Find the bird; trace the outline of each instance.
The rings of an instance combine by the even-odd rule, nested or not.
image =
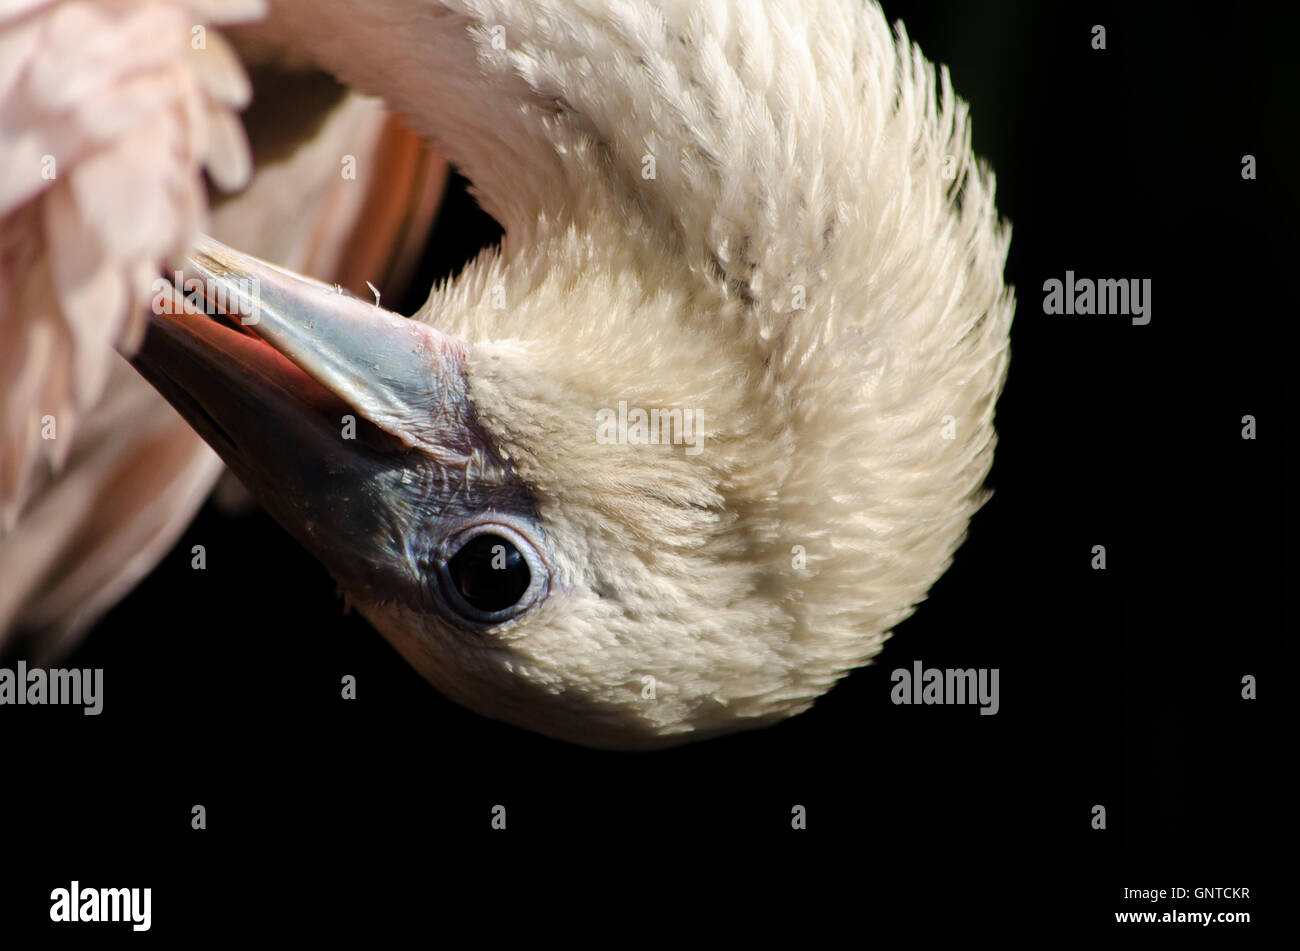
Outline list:
[[[201,234],[193,237],[169,287],[151,300],[144,336],[117,344],[129,361],[217,453],[256,498],[336,579],[347,600],[443,695],[486,716],[565,741],[602,749],[657,749],[770,725],[802,712],[850,670],[869,663],[947,568],[982,502],[996,440],[993,413],[1006,376],[1014,294],[1003,278],[1011,230],[995,209],[993,172],[973,155],[969,111],[950,81],[875,4],[856,0],[536,0],[283,0],[245,27],[260,51],[304,59],[358,92],[381,98],[468,178],[480,203],[505,232],[409,317]]]

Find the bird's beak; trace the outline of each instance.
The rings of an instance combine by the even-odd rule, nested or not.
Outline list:
[[[405,572],[412,556],[407,547],[412,523],[429,515],[423,509],[445,496],[437,482],[456,461],[472,453],[463,367],[469,347],[435,329],[203,238],[177,275],[175,292],[155,296],[149,331],[132,363],[212,446],[263,505],[354,593],[364,596],[390,596],[394,572]]]

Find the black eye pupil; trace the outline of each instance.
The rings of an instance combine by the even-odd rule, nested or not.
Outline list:
[[[447,564],[449,573],[460,595],[468,604],[481,611],[490,613],[506,609],[517,603],[529,587],[531,576],[526,560],[511,542],[497,535],[484,533],[476,536],[460,548]]]

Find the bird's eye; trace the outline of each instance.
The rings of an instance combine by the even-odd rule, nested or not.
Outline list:
[[[499,623],[521,614],[538,601],[548,588],[546,566],[532,545],[522,533],[502,525],[476,525],[448,539],[443,543],[439,571],[442,600],[460,619],[479,625]]]
[[[448,565],[448,572],[462,598],[473,607],[486,613],[502,611],[516,604],[529,587],[531,575],[525,559],[510,541],[495,534],[485,533],[476,536],[463,545],[451,558]]]

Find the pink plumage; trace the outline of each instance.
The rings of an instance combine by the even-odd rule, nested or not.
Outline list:
[[[204,170],[220,188],[236,189],[249,177],[248,145],[234,111],[248,102],[249,84],[237,56],[211,25],[245,20],[262,12],[261,2],[144,2],[140,0],[8,0],[0,3],[0,207],[0,336],[5,342],[0,371],[0,512],[5,532],[12,529],[44,466],[60,466],[81,414],[101,397],[118,348],[131,351],[142,336],[152,282],[163,263],[183,256],[207,216]]]

